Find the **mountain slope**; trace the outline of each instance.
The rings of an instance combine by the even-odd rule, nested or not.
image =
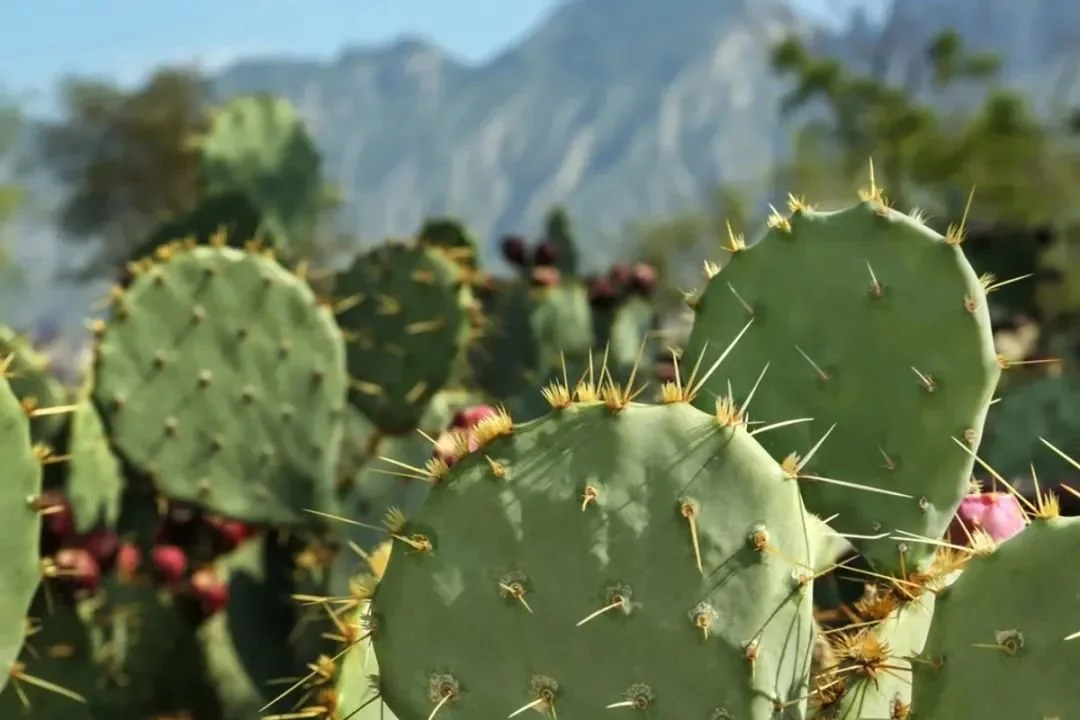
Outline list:
[[[482,237],[511,230],[535,231],[549,205],[564,202],[584,230],[617,232],[628,219],[663,213],[695,200],[718,180],[756,176],[782,152],[776,106],[780,85],[769,77],[766,49],[799,23],[782,0],[666,0],[573,0],[561,7],[518,46],[482,66],[465,66],[424,41],[405,40],[381,49],[347,52],[328,64],[248,61],[224,70],[214,82],[220,96],[261,89],[287,96],[300,107],[324,150],[328,174],[343,187],[349,204],[343,219],[364,238],[411,233],[426,214],[450,212],[463,216]]]

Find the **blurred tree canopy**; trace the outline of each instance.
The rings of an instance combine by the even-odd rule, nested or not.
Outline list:
[[[197,74],[184,69],[167,68],[157,71],[143,85],[128,91],[112,83],[86,78],[68,78],[61,86],[63,118],[43,126],[37,159],[63,187],[64,195],[56,216],[58,227],[73,240],[102,240],[102,250],[86,273],[92,275],[108,272],[130,253],[161,218],[183,212],[195,205],[198,187],[198,153],[189,141],[206,128],[207,86]]]

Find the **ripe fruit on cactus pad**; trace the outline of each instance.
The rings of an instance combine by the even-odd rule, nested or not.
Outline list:
[[[1017,498],[1013,494],[1005,492],[970,493],[961,502],[949,531],[950,542],[959,545],[966,545],[971,541],[973,533],[980,531],[987,533],[995,541],[1004,541],[1022,531],[1027,523],[1026,515]]]
[[[412,520],[394,527],[394,550],[372,602],[378,632],[373,634],[382,698],[398,717],[424,718],[441,704],[437,719],[513,713],[524,706],[561,717],[600,717],[605,707],[647,710],[659,717],[767,719],[775,717],[775,702],[792,717],[803,717],[812,634],[806,518],[796,485],[741,426],[729,426],[683,403],[660,406],[624,405],[616,412],[597,402],[572,405],[517,427],[504,414],[481,423],[480,449],[461,458],[432,491]]]
[[[913,718],[1068,718],[1080,707],[1080,686],[1076,681],[1076,670],[1080,665],[1080,577],[1074,563],[1080,543],[1080,518],[1034,518],[1026,528],[988,554],[975,554],[954,584],[939,595],[924,650],[914,668],[912,699]]]
[[[860,536],[853,542],[878,571],[898,575],[927,567],[936,548],[929,542],[903,542],[902,537],[941,538],[967,488],[986,413],[1001,369],[994,348],[985,289],[962,252],[955,231],[945,238],[911,217],[884,206],[878,197],[868,196],[868,201],[837,212],[816,212],[793,200],[791,217],[774,216],[765,237],[749,246],[732,239],[730,260],[711,279],[696,303],[695,320],[681,365],[709,368],[751,319],[752,324],[696,398],[703,409],[732,388],[739,401],[756,388],[750,410],[754,420],[771,423],[797,418],[811,419],[759,435],[762,445],[776,458],[807,451],[829,433],[803,471],[800,483],[808,510],[832,521],[838,532]]]
[[[132,464],[154,477],[158,488],[169,498],[197,503],[214,512],[245,521],[296,525],[310,522],[309,509],[330,509],[334,466],[342,436],[341,413],[346,384],[344,342],[329,310],[320,306],[307,284],[265,255],[226,247],[172,247],[159,264],[147,264],[124,293],[113,300],[112,316],[98,338],[94,399],[116,448]]]

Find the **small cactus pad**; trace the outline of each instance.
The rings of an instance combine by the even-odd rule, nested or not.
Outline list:
[[[45,410],[43,414],[35,415],[31,423],[32,441],[51,444],[65,426],[65,413],[48,413],[48,409],[64,405],[67,399],[63,387],[49,372],[48,359],[36,350],[29,340],[6,326],[0,325],[0,359],[7,362],[6,375],[12,391],[28,411]]]
[[[336,278],[335,287],[338,297],[338,321],[346,337],[351,403],[365,414],[382,433],[390,434],[412,432],[419,423],[431,398],[448,382],[468,341],[470,294],[456,266],[437,249],[388,243],[358,257],[351,267]]]
[[[119,516],[123,477],[119,462],[110,449],[101,420],[96,409],[87,397],[77,403],[72,413],[67,438],[67,455],[70,460],[60,465],[64,475],[65,494],[72,505],[77,531],[86,532],[103,523],[111,527],[115,524]]]
[[[1031,525],[990,554],[974,556],[954,584],[939,595],[926,644],[920,660],[914,664],[912,718],[920,720],[942,718],[1070,718],[1080,706],[1080,686],[1075,682],[1080,661],[1080,575],[1074,562],[1080,543],[1080,518],[1034,519]]]
[[[314,143],[292,105],[286,100],[266,95],[238,96],[214,111],[210,128],[200,143],[203,192],[209,194],[240,190],[246,192],[265,217],[268,229],[275,234],[283,233],[293,251],[309,240],[315,226],[322,193],[321,160]]]
[[[754,420],[772,423],[807,417],[813,421],[790,424],[756,436],[775,458],[806,452],[833,429],[815,453],[800,482],[808,510],[833,520],[841,532],[875,536],[853,542],[881,572],[897,573],[927,565],[935,548],[927,543],[911,543],[906,558],[899,556],[895,530],[935,538],[942,535],[967,487],[986,413],[1000,370],[994,348],[985,290],[952,235],[946,239],[914,219],[871,200],[837,212],[815,212],[794,203],[791,217],[774,217],[767,235],[749,248],[733,239],[731,259],[711,280],[696,304],[695,323],[681,363],[688,368],[699,362],[702,375],[746,328],[718,371],[709,376],[695,402],[704,409],[733,387],[737,401],[749,394],[760,377],[749,412]]]
[[[0,377],[0,455],[3,459],[3,478],[7,500],[0,505],[0,558],[0,584],[4,597],[0,619],[0,674],[4,681],[19,655],[27,625],[25,617],[41,578],[38,554],[41,509],[35,501],[42,491],[42,468],[32,447],[27,417],[5,378]]]
[[[885,618],[874,624],[858,623],[854,627],[832,632],[828,637],[834,662],[813,679],[815,687],[820,688],[814,706],[820,704],[814,717],[820,720],[890,720],[894,718],[906,719],[911,705],[911,659],[922,651],[933,615],[935,596],[933,592],[924,592],[916,599],[897,607]]]
[[[684,403],[661,406],[594,402],[572,405],[533,422],[513,427],[505,414],[490,415],[473,430],[480,448],[457,461],[412,520],[389,518],[395,540],[387,570],[374,595],[374,646],[381,673],[382,698],[398,717],[425,718],[441,703],[436,718],[504,717],[525,706],[560,717],[602,717],[606,708],[647,711],[649,717],[767,719],[780,712],[803,718],[812,638],[808,529],[797,487],[741,426],[728,426]]]
[[[324,507],[332,490],[334,465],[341,440],[341,415],[345,394],[344,343],[329,310],[319,307],[307,284],[264,255],[223,247],[199,247],[179,251],[145,270],[113,303],[113,315],[98,338],[94,397],[115,446],[130,463],[154,477],[163,493],[175,499],[198,502],[215,512],[247,521],[291,524],[311,520],[305,510]]]

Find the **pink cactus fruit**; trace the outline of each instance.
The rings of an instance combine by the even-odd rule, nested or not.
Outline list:
[[[462,409],[455,413],[448,429],[439,435],[436,441],[436,445],[433,456],[441,459],[449,465],[453,465],[460,450],[462,435],[466,438],[466,444],[470,452],[475,451],[480,446],[471,431],[481,422],[485,419],[496,414],[496,409],[488,405],[481,404]]]
[[[958,545],[969,545],[971,535],[977,530],[984,532],[997,542],[1001,542],[1019,533],[1026,526],[1026,517],[1018,500],[1014,495],[1004,492],[987,492],[967,495],[961,502],[949,530],[949,541]]]
[[[197,571],[192,575],[191,582],[192,591],[199,603],[204,616],[209,617],[224,609],[228,603],[229,591],[227,583],[223,582],[212,569],[206,568]]]
[[[97,562],[88,551],[78,548],[65,548],[56,553],[53,558],[58,578],[75,590],[92,592],[96,591],[100,583],[100,568]]]
[[[142,560],[140,549],[134,543],[128,542],[123,542],[120,547],[116,559],[116,567],[119,577],[123,580],[129,581],[133,579],[140,568]]]
[[[182,548],[172,545],[157,545],[152,552],[152,563],[154,568],[165,583],[173,583],[183,579],[188,565],[187,557]]]

